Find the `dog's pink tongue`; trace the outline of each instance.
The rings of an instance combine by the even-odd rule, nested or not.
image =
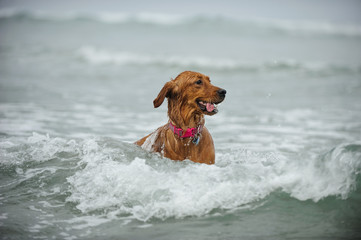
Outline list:
[[[208,112],[212,112],[215,108],[214,104],[210,103],[207,103],[206,106],[206,108]]]

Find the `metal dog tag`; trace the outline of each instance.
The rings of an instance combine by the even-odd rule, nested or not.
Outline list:
[[[192,141],[193,144],[198,145],[198,144],[200,140],[200,135],[199,134],[195,136]]]

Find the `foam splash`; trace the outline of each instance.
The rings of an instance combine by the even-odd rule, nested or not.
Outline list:
[[[100,211],[110,216],[129,217],[146,222],[152,219],[183,218],[189,216],[204,216],[215,210],[230,210],[250,207],[273,192],[280,189],[298,200],[312,200],[316,202],[326,197],[333,196],[339,196],[344,199],[355,189],[356,177],[360,173],[361,152],[357,150],[350,152],[346,150],[349,145],[342,145],[333,150],[321,161],[317,159],[290,159],[276,153],[262,153],[240,150],[234,150],[230,153],[218,153],[216,157],[216,165],[209,166],[188,161],[179,162],[161,158],[155,154],[150,154],[145,157],[136,156],[132,158],[124,156],[127,160],[121,159],[115,160],[107,149],[101,148],[94,142],[93,151],[82,158],[85,167],[67,179],[72,187],[72,195],[66,200],[77,203],[76,207],[84,213],[90,213]]]
[[[215,166],[210,167],[188,163],[183,164],[180,168],[171,164],[169,168],[158,169],[147,164],[145,159],[136,158],[129,164],[111,162],[105,163],[93,168],[86,167],[84,172],[79,172],[67,180],[74,186],[74,191],[68,200],[78,202],[77,208],[83,212],[92,212],[101,209],[111,213],[113,209],[120,215],[130,215],[141,221],[147,221],[152,218],[165,219],[172,217],[181,218],[188,216],[204,216],[216,208],[231,209],[264,197],[268,191],[261,191],[257,186],[240,183],[236,173],[229,175],[228,171]]]
[[[104,223],[112,219],[124,219],[128,221],[134,219],[145,222],[155,219],[183,218],[191,216],[205,216],[220,210],[233,211],[241,208],[246,209],[259,205],[271,194],[276,191],[282,191],[292,197],[301,201],[310,200],[317,202],[326,197],[335,196],[346,200],[350,194],[357,189],[357,178],[361,171],[361,142],[356,142],[339,145],[322,155],[313,156],[307,154],[303,157],[284,155],[280,152],[261,152],[253,150],[235,148],[216,151],[216,165],[197,164],[190,161],[173,161],[143,150],[137,146],[108,138],[94,138],[78,140],[70,140],[34,133],[26,142],[19,145],[8,140],[3,146],[7,146],[1,153],[2,158],[17,148],[22,149],[34,165],[30,168],[25,164],[11,162],[16,165],[15,173],[20,177],[19,182],[35,177],[42,180],[46,175],[46,181],[51,181],[52,176],[63,176],[68,191],[66,202],[74,203],[75,208],[81,211],[83,216],[98,215],[102,218],[76,227],[80,228]],[[63,184],[41,193],[51,195],[58,194]],[[57,175],[58,170],[64,170],[68,165],[67,175]],[[58,166],[59,162],[64,164]]]

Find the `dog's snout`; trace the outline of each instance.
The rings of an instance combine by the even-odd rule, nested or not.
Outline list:
[[[225,97],[224,96],[226,95],[227,91],[224,89],[219,89],[217,92],[219,96]]]

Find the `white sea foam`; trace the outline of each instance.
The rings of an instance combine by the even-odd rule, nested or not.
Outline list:
[[[186,68],[195,67],[208,69],[227,70],[260,71],[269,71],[298,70],[313,73],[321,72],[322,73],[343,71],[344,72],[359,72],[360,67],[358,66],[334,65],[321,62],[302,63],[291,59],[273,61],[266,61],[259,63],[246,62],[242,60],[233,58],[218,58],[203,56],[195,56],[189,55],[185,56],[179,55],[171,55],[159,54],[149,55],[142,53],[138,53],[123,51],[117,51],[97,48],[92,46],[84,46],[77,50],[77,55],[82,59],[92,64],[104,64],[127,65],[149,65],[153,66],[160,65],[170,67],[181,67]]]
[[[188,21],[186,16],[179,15],[175,14],[155,13],[140,12],[140,13],[133,14],[122,12],[100,12],[96,13],[74,12],[60,12],[33,11],[26,11],[18,9],[10,8],[4,8],[0,10],[0,19],[13,18],[26,18],[38,20],[65,21],[87,20],[113,24],[134,23],[152,24],[165,25],[173,25],[180,24],[184,23]]]
[[[311,200],[316,201],[329,196],[339,196],[345,199],[354,188],[357,175],[361,168],[361,154],[359,150],[347,151],[348,145],[341,145],[321,159],[291,159],[278,153],[263,153],[239,149],[230,150],[216,154],[216,165],[211,166],[189,162],[176,162],[160,158],[156,155],[152,155],[148,158],[139,157],[116,160],[110,149],[100,147],[96,141],[91,141],[86,148],[86,154],[81,158],[86,167],[67,179],[72,187],[71,196],[66,200],[77,203],[76,207],[84,213],[90,213],[94,211],[101,210],[110,216],[129,216],[144,222],[154,218],[165,219],[172,217],[181,218],[188,216],[204,216],[217,209],[234,209],[250,206],[263,198],[279,189],[300,200]]]
[[[253,19],[233,18],[229,16],[197,15],[187,15],[147,12],[132,13],[118,12],[99,12],[95,13],[75,12],[63,12],[27,11],[11,8],[4,8],[0,10],[0,19],[23,18],[45,21],[94,21],[107,24],[150,24],[162,26],[188,26],[197,27],[197,25],[203,26],[206,24],[216,27],[224,28],[224,26],[233,26],[233,32],[242,31],[260,31],[269,30],[273,31],[277,34],[282,33],[300,35],[330,35],[354,37],[361,37],[361,26],[356,24],[338,24],[322,21],[299,21],[289,20],[267,19]]]
[[[155,154],[151,154],[132,144],[117,143],[115,140],[90,138],[76,141],[72,139],[71,148],[68,140],[35,133],[28,141],[28,147],[24,149],[26,153],[42,162],[46,159],[53,158],[57,153],[66,151],[78,159],[76,169],[71,169],[72,174],[66,179],[70,186],[69,195],[66,201],[75,203],[78,210],[85,214],[84,218],[73,218],[74,229],[82,229],[102,224],[114,219],[124,218],[126,225],[131,218],[146,222],[152,219],[183,218],[189,216],[205,216],[216,210],[227,210],[232,211],[242,208],[251,208],[258,204],[262,204],[262,200],[274,192],[280,190],[301,201],[308,200],[318,201],[326,197],[335,196],[346,199],[356,187],[357,177],[361,170],[361,142],[340,145],[322,155],[316,154],[305,154],[302,158],[295,155],[285,155],[280,152],[260,151],[243,148],[225,148],[217,150],[216,159],[216,165],[210,165],[199,164],[188,161],[178,162],[162,158]],[[17,184],[37,176],[53,176],[61,168],[53,166],[38,167],[34,168],[17,170],[18,178]],[[55,186],[50,192],[41,196],[59,194],[59,187]],[[53,207],[41,200],[40,205],[50,208],[61,206],[58,202]],[[104,213],[93,219],[89,214],[100,211]],[[30,206],[33,211],[45,211],[38,207]],[[294,118],[300,113],[296,112]]]
[[[0,218],[0,220],[4,220],[8,218],[8,213],[1,213]],[[0,225],[1,227],[1,222]]]
[[[78,217],[71,219],[65,221],[73,226],[72,227],[72,228],[77,229],[84,229],[90,227],[94,227],[105,223],[110,221],[111,220],[103,217],[95,216],[81,216],[83,217]]]
[[[177,66],[188,67],[195,66],[208,68],[225,69],[234,69],[243,67],[247,68],[247,64],[240,64],[232,60],[226,59],[214,59],[205,57],[187,56],[178,56],[156,55],[150,55],[140,54],[129,52],[118,52],[110,51],[99,49],[89,46],[85,46],[80,48],[78,52],[79,56],[93,64],[108,64],[110,63],[120,65],[132,64],[135,65],[154,65]]]
[[[293,21],[287,20],[265,19],[254,19],[253,22],[254,24],[259,26],[259,27],[272,29],[297,35],[302,34],[318,35],[322,34],[329,35],[355,36],[357,37],[361,36],[361,26],[352,24],[335,24],[330,22],[320,21],[314,22],[316,21]]]
[[[185,17],[178,15],[175,14],[147,13],[129,14],[125,13],[107,13],[103,12],[96,15],[90,16],[88,17],[95,20],[100,21],[107,23],[119,24],[120,23],[131,23],[131,22],[148,24],[171,25],[175,25],[183,23],[185,19]]]

